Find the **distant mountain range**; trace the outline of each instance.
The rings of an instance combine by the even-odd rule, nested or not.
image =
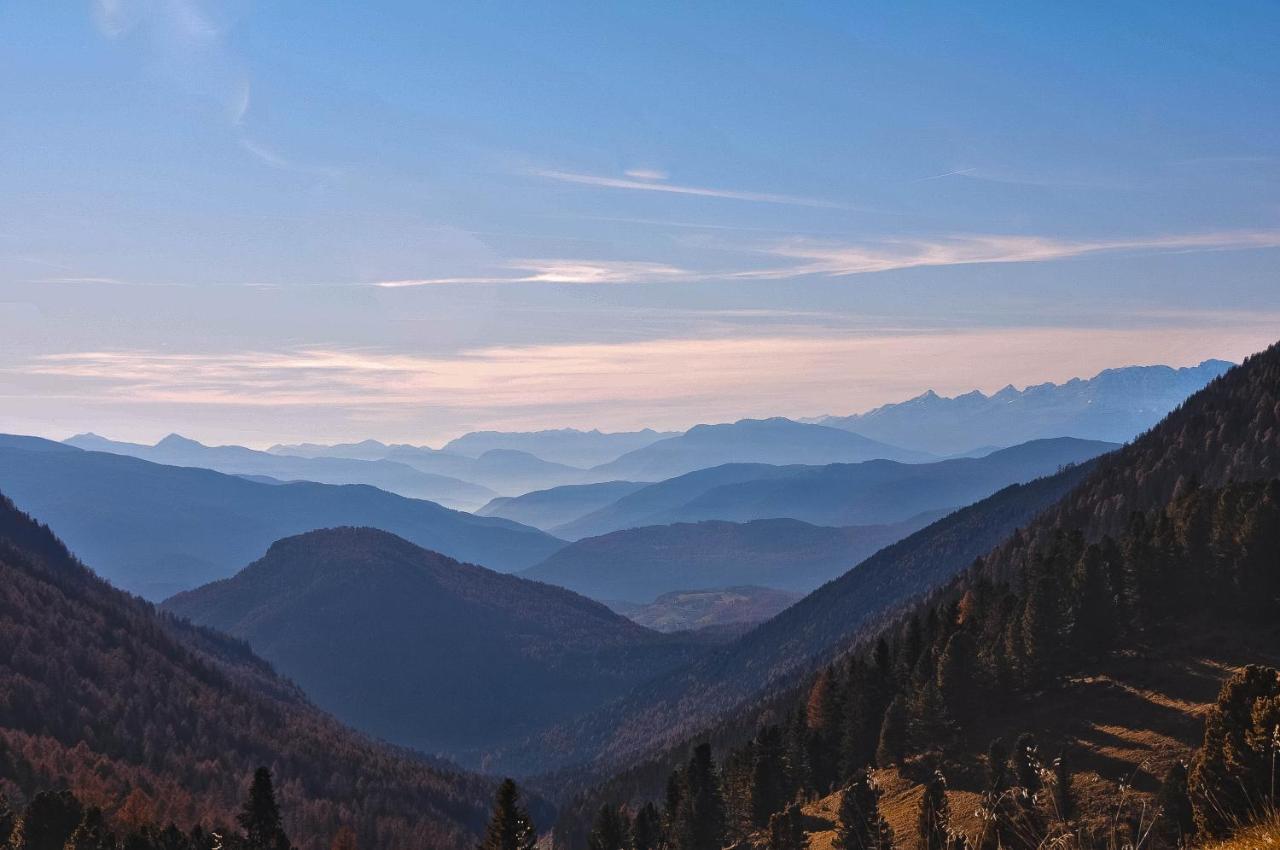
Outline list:
[[[569,591],[457,562],[380,530],[341,527],[280,540],[261,558],[233,577],[173,597],[163,605],[170,612],[239,637],[305,689],[312,699],[341,719],[382,738],[427,752],[444,752],[466,759],[493,745],[511,742],[617,697],[636,684],[703,652],[705,641],[691,636],[666,636],[647,630],[601,605]]]
[[[944,455],[959,454],[979,446],[1016,444],[1039,438],[1067,436],[1125,443],[1154,425],[1191,395],[1234,365],[1223,360],[1207,360],[1194,367],[1139,366],[1108,369],[1089,379],[1076,378],[1062,384],[1045,383],[1018,390],[1011,385],[990,396],[977,391],[946,399],[930,391],[908,401],[883,406],[862,414],[822,417],[816,422],[921,451]]]
[[[92,433],[85,433],[67,439],[65,443],[82,449],[130,456],[168,465],[205,468],[229,474],[268,477],[283,481],[301,480],[332,484],[365,484],[413,498],[426,499],[460,509],[472,509],[483,504],[495,495],[492,490],[454,477],[420,470],[411,465],[384,459],[356,459],[341,457],[308,458],[280,456],[239,446],[207,446],[174,433],[152,445],[113,441]]]
[[[609,462],[628,452],[636,450],[662,439],[677,436],[680,432],[664,432],[647,429],[638,431],[605,433],[597,430],[556,429],[531,432],[512,432],[482,431],[469,433],[446,444],[441,450],[471,457],[478,457],[488,451],[498,449],[524,451],[546,460],[575,467],[590,468]]]
[[[773,588],[743,586],[720,589],[676,591],[664,594],[648,604],[610,602],[610,607],[637,623],[659,631],[668,632],[697,629],[742,628],[771,618],[801,598],[800,594]]]
[[[621,765],[640,754],[667,747],[703,729],[710,721],[760,695],[765,688],[784,688],[796,672],[806,672],[835,656],[873,618],[945,581],[1066,494],[1086,477],[1096,460],[1026,484],[1014,485],[956,512],[887,547],[737,639],[640,686],[614,704],[495,755],[495,762],[509,769],[542,768],[596,761],[604,765]]]
[[[233,823],[250,776],[259,765],[270,764],[295,848],[328,848],[339,825],[353,829],[361,846],[403,850],[425,847],[458,850],[474,848],[488,815],[495,782],[374,741],[339,724],[234,638],[173,620],[146,603],[108,585],[75,560],[55,536],[0,497],[0,629],[5,637],[0,655],[0,763],[6,792],[29,800],[40,790],[65,787],[114,814],[132,793],[144,793],[146,817],[183,825]],[[50,846],[48,831],[29,835],[27,847]]]
[[[523,577],[555,584],[611,604],[615,601],[645,604],[666,593],[721,588],[732,585],[754,585],[797,593],[806,593],[847,570],[880,549],[931,523],[939,515],[926,514],[898,524],[842,528],[822,527],[792,519],[762,519],[742,524],[718,521],[649,526],[617,531],[575,542],[519,574]]]
[[[403,444],[385,444],[372,439],[358,443],[327,446],[314,444],[276,445],[267,450],[270,455],[285,458],[329,459],[346,458],[402,464],[424,473],[449,476],[480,485],[488,491],[515,495],[538,489],[581,481],[588,476],[583,469],[544,460],[526,451],[510,449],[491,449],[474,457],[428,447]]]
[[[377,526],[438,551],[502,571],[512,571],[536,564],[564,543],[542,532],[504,519],[479,517],[362,485],[339,486],[313,483],[269,484],[198,468],[164,465],[116,454],[88,451],[37,438],[0,436],[0,489],[37,518],[56,527],[72,549],[116,585],[154,600],[228,575],[262,554],[274,540],[314,529],[342,525]]]
[[[558,537],[574,540],[627,528],[716,519],[744,522],[756,519],[788,517],[819,525],[842,526],[901,522],[919,514],[964,506],[1012,483],[1026,481],[1053,472],[1063,465],[1080,462],[1115,448],[1115,444],[1067,438],[1034,441],[976,458],[960,458],[930,463],[908,464],[884,460],[820,466],[770,466],[755,464],[731,464],[698,471],[650,485],[554,530]]]
[[[760,420],[745,419],[734,423],[696,426],[683,434],[663,439],[628,453],[611,462],[592,468],[593,475],[610,479],[659,481],[700,469],[731,463],[762,463],[774,465],[855,462],[878,458],[909,462],[918,462],[932,459],[927,453],[903,449],[836,428],[797,422],[782,417]]]
[[[563,525],[602,508],[621,498],[647,486],[644,482],[614,481],[591,484],[569,485],[531,492],[515,497],[497,497],[477,511],[477,515],[502,517],[544,530]]]

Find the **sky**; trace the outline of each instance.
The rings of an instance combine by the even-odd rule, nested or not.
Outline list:
[[[215,444],[378,439],[434,444],[471,429],[680,427],[752,416],[848,414],[933,389],[945,395],[1088,376],[1111,366],[1241,358],[1280,339],[1280,5],[1260,3],[490,3],[144,0],[0,4],[0,431],[62,437],[81,431],[150,442],[174,430]]]

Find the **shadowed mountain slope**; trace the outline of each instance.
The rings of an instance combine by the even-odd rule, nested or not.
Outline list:
[[[547,531],[557,526],[563,525],[606,506],[648,485],[641,482],[615,481],[592,484],[568,485],[529,492],[520,496],[496,498],[476,511],[477,515],[502,517]]]
[[[175,596],[164,604],[170,612],[239,637],[301,685],[318,704],[353,725],[397,743],[471,759],[487,748],[508,743],[605,703],[644,680],[687,661],[702,651],[705,642],[692,636],[665,636],[641,627],[601,605],[569,591],[458,562],[373,528],[341,528],[312,532],[276,542],[263,557],[233,577]]]
[[[707,521],[627,529],[575,542],[521,573],[523,577],[555,584],[600,600],[644,603],[668,592],[712,589],[738,585],[755,585],[799,593],[808,592],[863,560],[874,552],[931,523],[938,515],[929,514],[891,525],[829,528],[789,519],[757,520],[742,524],[719,521]]]

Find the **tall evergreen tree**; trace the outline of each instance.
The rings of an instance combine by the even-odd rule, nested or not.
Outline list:
[[[291,845],[283,829],[279,808],[276,800],[271,773],[267,767],[259,767],[255,772],[247,798],[236,820],[243,831],[247,850],[289,850]]]
[[[973,639],[964,629],[954,633],[947,642],[938,665],[937,685],[947,716],[954,721],[964,724],[973,718],[979,709],[979,699],[977,654]]]
[[[684,784],[678,809],[673,839],[675,850],[720,850],[726,830],[726,815],[722,791],[709,744],[704,743],[697,746],[684,772]]]
[[[879,808],[880,791],[867,771],[862,770],[853,780],[843,793],[838,813],[837,835],[835,841],[836,850],[893,850],[893,833],[887,821],[881,816]]]
[[[500,785],[496,793],[494,810],[483,840],[478,846],[476,850],[532,850],[537,841],[536,829],[527,812],[520,803],[519,791],[515,782],[507,777]]]
[[[1020,660],[1025,681],[1031,686],[1042,682],[1045,675],[1054,669],[1059,650],[1062,645],[1062,597],[1056,570],[1055,551],[1040,558],[1029,581],[1030,585],[1024,608],[1021,627],[1023,656]]]
[[[625,812],[614,806],[605,803],[600,809],[588,838],[588,850],[628,850],[630,842],[630,831]]]
[[[632,828],[632,850],[658,850],[662,843],[662,834],[661,817],[657,809],[652,802],[648,802],[636,812]]]
[[[761,728],[754,742],[749,804],[751,821],[758,829],[767,826],[772,815],[782,810],[790,798],[786,776],[781,729],[775,725]]]
[[[876,755],[877,765],[882,767],[901,762],[905,751],[908,720],[905,703],[900,695],[892,700],[886,710],[882,721]]]
[[[946,782],[941,772],[935,771],[934,776],[926,784],[918,812],[917,820],[918,850],[948,850],[949,822],[950,818],[949,805],[946,795]]]
[[[1077,564],[1074,579],[1075,610],[1072,625],[1072,647],[1087,660],[1098,659],[1111,648],[1118,624],[1115,594],[1111,586],[1110,574],[1104,559],[1104,548],[1099,545],[1090,545]]]
[[[1209,837],[1219,837],[1227,833],[1234,823],[1252,821],[1277,804],[1275,796],[1280,790],[1280,777],[1273,773],[1280,761],[1280,670],[1259,665],[1250,665],[1224,682],[1217,701],[1206,718],[1204,741],[1194,760],[1189,783],[1192,789],[1195,820],[1198,831]]]
[[[668,776],[665,792],[665,799],[663,815],[663,832],[666,837],[667,844],[674,847],[680,812],[681,802],[684,796],[684,784],[683,770],[678,768]]]

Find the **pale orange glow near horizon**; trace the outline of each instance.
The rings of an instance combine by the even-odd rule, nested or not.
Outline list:
[[[79,410],[110,407],[115,412],[104,425],[93,415],[25,431],[61,438],[76,430],[98,429],[111,437],[152,441],[173,430],[203,441],[268,445],[279,441],[375,439],[437,445],[468,430],[574,427],[621,431],[640,428],[683,429],[699,423],[778,415],[795,417],[859,412],[932,390],[944,395],[1089,377],[1106,368],[1130,365],[1191,365],[1212,357],[1237,361],[1275,341],[1280,327],[1270,316],[1211,326],[1139,329],[1016,328],[936,332],[888,332],[652,340],[640,342],[486,347],[442,357],[318,347],[229,354],[173,354],[149,351],[87,352],[49,355],[20,368],[58,387],[54,394]],[[290,424],[268,434],[235,424],[266,408],[295,411],[306,430]]]

